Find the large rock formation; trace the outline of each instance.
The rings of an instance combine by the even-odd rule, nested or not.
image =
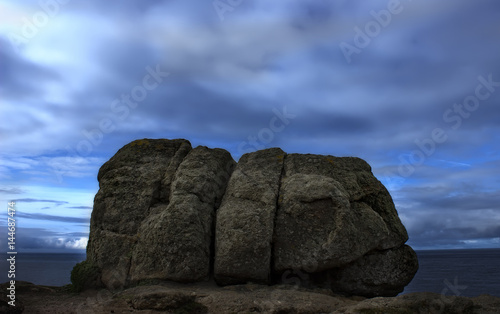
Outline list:
[[[404,243],[409,239],[387,190],[372,174],[370,166],[360,158],[299,154],[287,154],[277,147],[243,155],[237,165],[226,150],[203,147],[192,148],[187,140],[144,140],[133,141],[118,151],[99,171],[100,190],[96,195],[86,259],[101,269],[101,281],[108,288],[123,288],[145,280],[167,280],[181,282],[195,282],[207,280],[212,276],[219,285],[255,282],[267,284],[294,282],[309,286],[318,286],[338,292],[368,296],[384,296],[397,295],[410,282],[418,268],[416,254]]]

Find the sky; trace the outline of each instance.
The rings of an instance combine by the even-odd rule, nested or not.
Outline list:
[[[410,236],[408,243],[415,249],[500,248],[500,2],[493,0],[400,0],[347,1],[307,0],[272,1],[254,0],[183,1],[179,0],[150,1],[0,0],[0,208],[4,208],[0,223],[0,247],[7,248],[8,201],[16,200],[16,251],[21,252],[83,252],[87,243],[93,199],[98,189],[97,170],[122,146],[138,138],[186,138],[195,146],[202,145],[227,149],[237,161],[242,154],[270,147],[280,147],[288,153],[308,153],[363,157],[372,167],[374,175],[390,190],[400,217]]]

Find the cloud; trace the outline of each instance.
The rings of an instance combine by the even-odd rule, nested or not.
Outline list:
[[[28,213],[18,212],[15,216],[27,219],[40,220],[51,221],[55,221],[67,223],[77,223],[88,224],[89,222],[89,218],[68,217],[64,216],[58,216],[43,214],[37,213],[31,214],[33,213]]]
[[[85,158],[87,157],[80,156],[78,151],[73,151],[68,151],[66,156],[62,157],[41,157],[40,161],[47,166],[46,171],[53,176],[60,177],[68,177],[79,178],[89,176],[93,176],[92,172],[96,172],[94,170],[104,163],[103,159],[99,158],[91,157]]]
[[[25,193],[25,191],[19,188],[0,188],[0,194],[21,194]]]
[[[0,94],[3,98],[21,100],[27,100],[37,96],[42,92],[42,82],[57,80],[58,75],[51,69],[30,61],[14,51],[10,42],[0,33],[0,57],[3,61],[0,66],[0,70],[2,73],[2,85],[0,88]]]
[[[99,157],[85,157],[89,146],[91,151],[97,147],[88,142],[88,146],[86,146],[80,150],[76,149],[81,147],[76,140],[74,146],[68,145],[66,150],[57,150],[50,156],[20,157],[4,155],[0,163],[0,176],[3,171],[6,178],[14,179],[28,178],[32,180],[55,181],[61,182],[64,177],[69,178],[96,177],[94,173],[104,162],[104,159]],[[84,137],[80,141],[87,141]]]
[[[168,3],[155,2],[137,8],[133,5],[124,7],[118,12],[139,19],[131,26],[115,15],[103,20],[97,12],[115,5],[92,2],[82,8],[91,16],[97,16],[99,27],[113,30],[109,32],[93,32],[94,64],[102,69],[107,80],[85,78],[87,89],[72,94],[72,105],[60,107],[49,103],[46,111],[52,116],[62,113],[74,127],[60,123],[59,127],[68,129],[72,139],[68,141],[73,148],[86,138],[74,131],[88,130],[98,127],[99,115],[109,114],[111,102],[133,88],[144,77],[145,67],[160,63],[165,70],[172,73],[171,77],[134,110],[127,121],[117,121],[118,130],[127,134],[153,133],[231,142],[244,139],[269,113],[271,107],[286,101],[292,109],[303,111],[294,127],[294,133],[306,138],[317,138],[318,134],[340,139],[349,134],[381,139],[398,128],[398,134],[409,134],[432,117],[439,127],[444,109],[437,106],[433,86],[441,86],[440,104],[451,106],[468,89],[474,91],[473,81],[481,72],[469,67],[463,74],[448,79],[450,72],[465,69],[452,62],[426,62],[438,45],[433,41],[419,44],[419,38],[440,38],[426,27],[416,24],[416,20],[396,19],[359,57],[358,65],[350,66],[339,56],[338,45],[326,44],[339,42],[339,33],[350,34],[355,24],[339,27],[338,17],[346,18],[349,14],[370,18],[370,10],[387,4],[383,1],[368,5],[331,4],[319,1],[304,2],[292,2],[286,5],[271,5],[260,2],[254,6],[240,6],[226,24],[215,18],[198,24],[193,17],[202,14],[217,17],[209,4],[206,12],[175,2]],[[477,113],[478,121],[493,123],[492,106],[485,105]],[[452,19],[466,8],[448,3],[438,12],[448,12],[445,19]],[[392,50],[377,55],[377,41],[393,38]],[[416,10],[422,15],[437,8],[429,3],[417,8],[410,8],[401,14],[409,15]],[[264,19],[257,26],[250,17],[263,17],[267,15],[275,19]],[[495,60],[494,50],[481,60]],[[86,15],[80,14],[76,23],[86,23]],[[173,16],[178,10],[180,18],[164,19],[165,14]],[[370,147],[371,141],[363,141],[360,146]],[[459,53],[466,55],[470,50],[460,48]],[[445,23],[433,14],[435,23]],[[448,25],[455,25],[449,22],[442,32],[450,32]],[[469,26],[465,23],[457,26],[465,29]],[[443,39],[445,43],[452,40],[448,36]],[[414,137],[406,140],[411,146]],[[70,5],[68,15],[74,14]],[[400,28],[410,31],[401,34]],[[487,26],[487,20],[478,28]],[[109,41],[111,34],[117,39]],[[409,53],[421,52],[422,56]]]
[[[59,238],[56,243],[58,243],[54,246],[58,247],[62,247],[66,249],[74,249],[85,250],[87,246],[88,240],[88,238],[69,238],[71,239],[65,238]]]
[[[18,252],[27,252],[31,251],[44,252],[75,250],[85,250],[88,240],[88,233],[75,232],[71,233],[66,233],[56,232],[52,230],[48,230],[43,228],[24,228],[20,227],[16,229],[16,248]],[[0,245],[6,246],[6,238],[4,239],[0,239]]]
[[[456,189],[451,193],[447,193],[440,194],[429,191],[417,195],[420,189],[416,189],[413,196],[407,200],[418,202],[422,207],[439,208],[450,208],[457,211],[462,210],[483,210],[492,209],[500,211],[498,204],[500,204],[500,191],[488,192],[477,191],[473,192]]]
[[[59,206],[64,204],[68,204],[70,203],[66,201],[48,200],[38,199],[28,198],[24,198],[22,199],[18,199],[17,198],[16,203],[53,203],[57,206]]]
[[[500,236],[500,228],[497,226],[493,226],[485,228],[481,227],[480,225],[476,227],[448,227],[441,223],[435,223],[427,222],[427,225],[419,228],[414,228],[409,230],[412,234],[409,241],[410,245],[418,249],[427,248],[436,248],[448,246],[459,245],[466,248],[471,247],[467,245],[482,242],[489,242],[490,246],[494,244],[494,239],[498,239]]]
[[[36,162],[31,159],[27,158],[15,158],[17,159],[9,160],[0,160],[0,166],[7,167],[14,169],[18,169],[22,170],[31,168],[34,165],[36,165]]]
[[[427,180],[420,184],[416,183],[406,185],[392,193],[398,212],[408,231],[411,244],[419,248],[452,245],[471,245],[473,240],[486,240],[500,237],[500,229],[497,223],[500,219],[500,210],[498,206],[500,199],[500,190],[491,190],[489,186],[483,186],[478,182],[473,183],[466,181],[454,181],[450,178],[443,177],[434,180],[436,185],[429,185]],[[495,244],[491,241],[490,246]]]
[[[36,2],[20,1],[7,5],[6,23],[0,26],[0,71],[3,75],[0,90],[0,115],[10,122],[0,125],[0,178],[14,184],[0,190],[0,194],[15,193],[19,182],[34,182],[51,186],[57,184],[94,186],[98,168],[123,145],[137,138],[187,138],[194,144],[226,148],[238,159],[238,145],[268,126],[274,110],[286,109],[297,116],[265,146],[281,146],[285,151],[360,156],[371,164],[376,175],[389,187],[413,240],[423,232],[438,241],[442,232],[447,233],[443,241],[462,243],[465,238],[489,234],[490,222],[475,215],[498,215],[499,181],[494,175],[500,167],[498,111],[500,88],[494,83],[488,98],[481,101],[476,109],[460,114],[456,106],[475,93],[481,76],[500,83],[498,14],[499,2],[491,0],[479,2],[447,0],[438,2],[429,0],[403,2],[403,9],[348,63],[339,47],[342,42],[354,43],[355,27],[362,29],[375,18],[370,12],[386,9],[387,0],[365,2],[313,0],[280,2],[244,1],[221,20],[211,1],[195,4],[185,1],[162,1],[124,2],[114,1],[69,2],[18,52],[9,41],[9,32],[19,32],[23,16],[29,17],[41,8]],[[123,120],[111,105],[141,85],[149,67],[171,73],[137,105],[119,104],[130,113]],[[423,151],[415,142],[428,140],[436,128],[442,128],[448,137],[444,143],[436,143],[434,151],[417,166],[410,159]],[[112,121],[114,131],[102,132],[99,124],[105,119]],[[410,176],[402,176],[399,170],[402,166],[415,168]],[[449,109],[454,120],[446,122],[444,115]],[[47,200],[58,206],[69,204]],[[65,219],[61,215],[46,219]],[[73,209],[91,209],[84,205]]]
[[[58,237],[60,238],[31,239],[34,241],[26,246],[22,246],[21,248],[37,249],[56,250],[58,249],[73,250],[85,250],[88,242],[88,237],[74,238],[68,238]]]

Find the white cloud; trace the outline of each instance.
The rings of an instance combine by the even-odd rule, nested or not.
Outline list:
[[[35,166],[40,163],[39,162],[33,159],[29,158],[15,158],[9,159],[3,156],[0,160],[0,166],[6,167],[17,170],[21,170],[30,169],[34,166]]]
[[[68,249],[86,249],[88,241],[88,238],[84,237],[80,238],[74,239],[65,239],[64,243],[64,247]]]
[[[99,168],[104,162],[104,160],[100,158],[92,157],[66,156],[68,157],[41,157],[40,160],[43,163],[48,166],[47,172],[55,176],[69,177],[78,178],[91,176],[95,177]]]
[[[13,171],[49,182],[62,182],[65,177],[76,178],[91,177],[95,177],[99,168],[105,161],[104,159],[95,157],[80,157],[75,151],[74,155],[63,156],[49,157],[44,156],[38,157],[23,157],[1,156],[0,161],[0,177],[9,178],[13,178]]]
[[[43,239],[43,243],[45,244],[41,245],[46,248],[69,249],[86,249],[86,248],[88,241],[88,237],[72,238],[59,237],[57,238],[47,238]]]

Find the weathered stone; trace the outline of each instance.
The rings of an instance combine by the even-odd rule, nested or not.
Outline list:
[[[94,201],[94,208],[91,218],[89,241],[87,249],[87,258],[102,269],[102,281],[107,287],[117,288],[126,284],[132,253],[132,248],[137,239],[137,231],[141,223],[148,215],[151,209],[158,203],[164,202],[168,204],[168,199],[161,199],[162,182],[168,182],[169,178],[165,178],[168,169],[176,168],[180,160],[192,148],[188,140],[152,140],[144,139],[134,141],[124,146],[107,162],[101,168],[98,175],[100,187]]]
[[[274,256],[275,256],[275,271],[280,272],[290,269],[301,269],[311,272],[317,272],[347,264],[357,259],[379,246],[380,239],[386,237],[389,232],[383,219],[365,203],[350,203],[347,193],[340,183],[333,179],[325,176],[305,174],[294,174],[284,178],[281,193],[282,200],[277,215],[276,222]]]
[[[274,226],[274,221],[281,175],[285,154],[281,149],[273,148],[243,155],[231,177],[223,202],[217,213],[214,274],[217,282],[221,284],[227,284],[244,283],[248,281],[264,283],[269,283],[271,267],[272,241]]]
[[[330,156],[294,154],[289,154],[285,161],[274,233],[274,275],[279,276],[289,270],[295,270],[319,278],[324,271],[341,267],[363,259],[370,252],[400,247],[407,239],[407,233],[398,216],[389,194],[383,185],[374,177],[368,164],[359,158],[347,157],[342,158]],[[366,294],[368,290],[375,291],[375,295],[392,294],[394,290],[402,290],[415,274],[417,268],[406,267],[401,274],[388,283],[383,282],[383,272],[390,272],[388,265],[396,267],[394,257],[407,258],[410,265],[417,265],[416,255],[408,256],[407,252],[398,252],[385,258],[392,259],[384,268],[375,263],[374,268],[378,270],[380,284],[358,292]],[[379,262],[371,259],[374,263]]]
[[[130,303],[135,310],[152,310],[166,312],[164,311],[182,313],[206,313],[206,307],[203,306],[195,301],[196,295],[191,293],[187,293],[182,291],[178,291],[159,286],[152,286],[145,289],[143,287],[130,290],[135,291],[134,296],[130,298],[130,293],[123,296],[130,299]]]
[[[175,173],[174,179],[171,185],[170,201],[168,205],[164,205],[143,222],[138,233],[138,241],[133,252],[132,263],[130,271],[131,281],[137,281],[147,279],[166,279],[185,282],[198,281],[208,279],[210,274],[213,234],[213,222],[216,208],[220,205],[228,181],[235,164],[231,156],[227,151],[199,146],[189,152],[180,165]]]
[[[187,140],[145,140],[133,141],[121,149],[99,170],[100,189],[95,198],[88,249],[88,260],[99,268],[101,281],[107,288],[118,289],[149,280],[168,280],[182,282],[206,281],[212,274],[220,285],[252,282],[270,284],[289,273],[301,275],[301,282],[310,278],[311,285],[332,288],[336,291],[370,296],[394,294],[402,290],[414,275],[418,266],[416,256],[410,248],[403,245],[409,237],[398,216],[390,195],[383,185],[374,177],[368,164],[359,158],[300,154],[288,155],[277,147],[243,155],[235,169],[235,162],[227,151],[199,146],[193,149]]]
[[[92,240],[92,245],[88,245],[87,250],[92,249],[91,254],[87,253],[87,260],[91,261],[101,269],[101,280],[104,285],[111,289],[118,289],[127,285],[128,273],[130,266],[131,250],[137,239],[133,236],[119,234],[109,231],[97,229],[91,231]]]
[[[347,193],[349,202],[364,202],[380,215],[385,222],[387,227],[390,232],[386,237],[380,240],[380,249],[385,249],[398,247],[405,243],[408,239],[408,235],[404,227],[399,218],[390,194],[383,185],[372,173],[370,165],[360,158],[352,157],[338,157],[321,155],[303,154],[289,154],[285,163],[284,176],[289,176],[297,173],[319,175],[329,177],[339,182]]]
[[[370,297],[381,296],[395,296],[403,291],[404,287],[412,280],[414,275],[418,269],[418,262],[416,254],[411,247],[405,245],[398,248],[381,251],[377,251],[367,254],[353,263],[338,269],[333,269],[329,271],[329,275],[332,289],[334,291]]]
[[[149,208],[157,202],[162,188],[161,183],[164,179],[165,173],[171,162],[177,165],[177,158],[178,151],[186,153],[192,148],[187,140],[144,140],[133,141],[122,148],[107,162],[101,168],[98,175],[100,188],[94,201],[94,208],[92,215],[91,224],[102,229],[122,234],[135,234],[142,220],[147,216]]]
[[[474,302],[474,299],[460,296],[446,296],[441,294],[425,292],[412,293],[406,294],[395,297],[379,297],[363,300],[357,304],[344,307],[332,312],[333,313],[357,314],[362,313],[375,313],[430,314],[457,313],[463,314],[470,313],[479,313],[483,314],[492,313],[498,313],[498,307],[494,310],[490,312],[487,306],[483,306],[480,302]],[[500,300],[500,298],[495,299]]]

